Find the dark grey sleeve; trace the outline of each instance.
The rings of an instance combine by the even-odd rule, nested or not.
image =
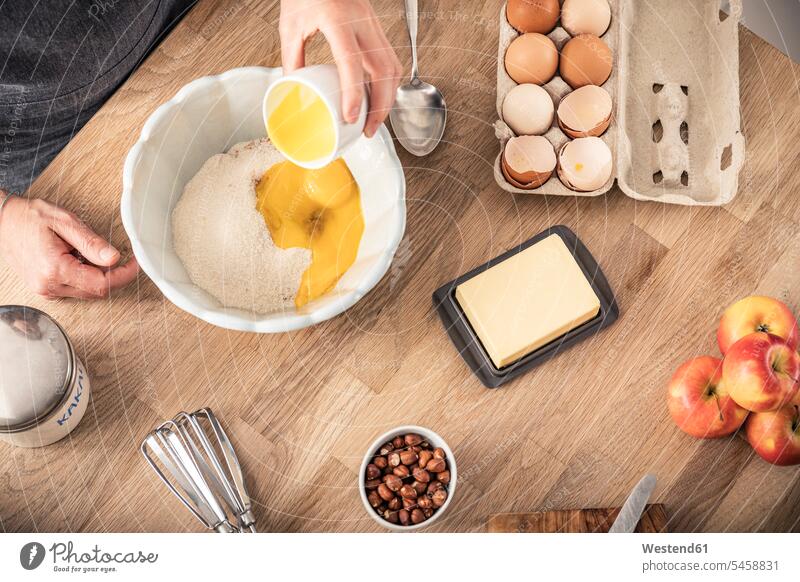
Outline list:
[[[42,171],[113,93],[192,5],[195,0],[113,0],[78,2],[71,0],[49,0],[45,2],[0,2],[0,139],[0,190],[24,192]],[[119,172],[120,168],[109,168],[105,171]]]

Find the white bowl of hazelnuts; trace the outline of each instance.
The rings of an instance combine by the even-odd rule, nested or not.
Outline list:
[[[395,531],[413,531],[429,526],[443,515],[450,503],[455,491],[457,476],[455,457],[447,444],[438,434],[424,427],[409,425],[396,428],[383,434],[372,443],[362,462],[359,475],[359,490],[363,504],[370,516],[382,526]]]

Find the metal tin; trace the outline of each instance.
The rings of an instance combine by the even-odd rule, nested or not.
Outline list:
[[[30,307],[13,305],[0,307],[0,440],[22,447],[37,447],[49,445],[65,437],[78,425],[86,410],[91,392],[89,376],[66,333],[55,321],[42,311]]]

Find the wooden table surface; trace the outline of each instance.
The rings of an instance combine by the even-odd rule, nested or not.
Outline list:
[[[147,431],[176,412],[210,405],[226,424],[243,463],[262,531],[378,531],[363,509],[357,490],[357,470],[366,447],[380,432],[404,423],[420,424],[440,432],[455,452],[460,470],[456,499],[432,531],[483,531],[489,514],[620,505],[644,472],[655,472],[660,480],[652,501],[666,504],[670,531],[787,531],[800,529],[800,471],[766,465],[741,438],[697,441],[680,432],[670,420],[665,401],[666,382],[680,361],[716,350],[714,332],[723,307],[755,291],[777,297],[800,309],[800,221],[798,65],[744,29],[741,34],[741,103],[748,153],[736,199],[724,208],[683,207],[636,202],[615,189],[595,199],[513,196],[501,191],[493,181],[496,53],[498,0],[469,2],[424,1],[421,8],[420,58],[423,75],[443,89],[450,109],[445,143],[423,160],[400,152],[408,184],[408,229],[392,268],[376,289],[346,314],[310,329],[281,335],[254,335],[217,329],[187,315],[165,300],[147,276],[106,302],[44,301],[33,297],[5,266],[0,273],[1,303],[25,303],[48,311],[68,330],[93,377],[93,398],[86,416],[71,438],[41,450],[0,448],[0,531],[197,531],[201,529],[148,469],[137,448]],[[455,353],[432,307],[430,293],[438,286],[553,224],[568,224],[594,252],[618,295],[623,315],[613,327],[497,391],[483,388]],[[279,65],[278,2],[203,0],[77,136],[35,184],[33,194],[70,207],[115,243],[129,249],[119,216],[122,163],[144,122],[156,107],[193,78],[244,65]],[[379,0],[375,7],[404,64],[411,62],[400,1]],[[328,58],[325,44],[315,40],[309,61]]]

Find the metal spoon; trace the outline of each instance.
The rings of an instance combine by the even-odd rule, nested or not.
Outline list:
[[[403,147],[413,155],[422,156],[429,154],[439,144],[444,131],[446,119],[446,104],[441,92],[434,86],[420,80],[418,74],[416,39],[418,26],[418,0],[405,0],[406,16],[412,54],[412,66],[410,82],[397,88],[395,104],[390,112],[390,121],[395,134]]]

